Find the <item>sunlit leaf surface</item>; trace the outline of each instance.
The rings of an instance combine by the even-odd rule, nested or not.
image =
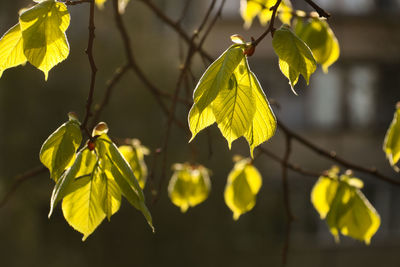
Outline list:
[[[394,114],[393,120],[392,121],[388,129],[384,140],[383,149],[386,154],[386,156],[389,161],[391,165],[395,170],[399,172],[400,170],[396,165],[399,162],[400,158],[400,102],[397,104],[397,108]]]
[[[308,85],[309,79],[311,75],[316,69],[316,62],[310,49],[301,39],[296,36],[287,25],[283,25],[280,29],[275,32],[272,43],[275,52],[279,58],[279,65],[282,72],[289,80],[289,83],[294,93],[294,86],[297,82],[300,74],[304,77]]]
[[[255,206],[256,202],[256,197],[262,184],[262,180],[261,176],[256,168],[250,163],[250,159],[243,159],[235,164],[234,169],[230,172],[225,189],[224,196],[226,205],[232,210],[234,220],[236,220],[244,213],[248,212]]]
[[[56,65],[67,58],[69,54],[69,45],[65,34],[70,22],[70,16],[66,6],[64,3],[53,1],[55,0],[46,0],[23,12],[20,16],[19,20],[23,38],[23,48],[25,56],[30,63],[39,69],[43,71],[43,72],[47,81],[49,71]]]
[[[321,176],[313,188],[311,195],[311,200],[314,206],[320,215],[321,219],[325,219],[335,240],[339,242],[339,233],[364,242],[368,245],[372,237],[376,232],[380,225],[380,216],[361,191],[363,185],[362,181],[357,178],[346,175],[337,176],[339,170],[331,170],[328,176]]]
[[[209,171],[204,167],[200,165],[191,165],[187,163],[182,164],[174,164],[173,168],[174,172],[170,180],[168,187],[168,191],[169,197],[174,205],[179,206],[182,212],[186,212],[189,207],[193,207],[201,203],[206,200],[209,194],[211,187],[209,176]]]

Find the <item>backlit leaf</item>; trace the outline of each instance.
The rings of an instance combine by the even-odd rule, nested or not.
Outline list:
[[[84,148],[77,153],[76,158],[71,167],[67,169],[63,175],[58,179],[56,184],[53,190],[50,203],[50,209],[48,217],[50,218],[56,206],[60,200],[62,200],[66,193],[70,183],[77,177],[84,177],[89,175],[93,169],[97,161],[97,159],[93,152],[89,151],[88,149]]]
[[[104,5],[107,0],[95,0],[95,3],[99,9],[103,9],[104,7]]]
[[[360,190],[363,184],[359,179],[345,175],[341,175],[339,179],[336,173],[331,172],[330,176],[323,176],[319,178],[312,191],[311,196],[312,203],[319,213],[322,219],[325,219],[335,240],[339,242],[339,233],[364,242],[368,245],[372,237],[376,232],[380,225],[380,219],[379,215]]]
[[[68,223],[76,230],[80,232],[84,235],[82,239],[84,241],[97,227],[103,220],[106,215],[103,208],[103,200],[105,197],[105,189],[100,169],[96,166],[89,175],[78,179],[74,179],[69,185],[68,192],[64,198],[62,204],[62,208],[64,216]]]
[[[143,189],[145,185],[147,177],[147,168],[146,164],[144,160],[144,155],[149,155],[149,150],[141,144],[139,140],[133,139],[130,145],[125,145],[118,148],[122,154],[129,164],[134,173],[134,174],[138,181],[141,188]]]
[[[253,157],[254,148],[271,138],[275,133],[277,123],[276,118],[273,112],[263,91],[259,82],[253,72],[250,72],[251,78],[252,91],[254,96],[254,103],[255,111],[252,123],[248,130],[244,135],[249,144],[251,156]]]
[[[100,175],[101,175],[103,185],[102,200],[101,198],[102,206],[103,210],[106,215],[108,220],[110,221],[111,216],[117,212],[119,210],[121,202],[121,191],[118,185],[115,181],[115,180],[112,176],[108,176],[103,169]]]
[[[220,86],[216,92],[218,94],[213,99],[206,102],[209,105],[201,109],[197,101],[201,100],[215,83],[212,79],[218,79],[217,75],[211,75],[215,70],[215,66],[223,63],[216,63],[218,60],[223,61],[224,55],[210,66],[199,83],[194,94],[194,103],[189,113],[188,120],[190,129],[192,133],[191,142],[200,131],[216,122],[222,134],[227,141],[230,149],[233,141],[242,136],[246,138],[250,147],[251,157],[255,147],[269,139],[275,133],[276,125],[276,120],[263,91],[259,83],[254,74],[250,71],[246,56],[243,56],[243,52],[246,47],[245,43],[244,45],[234,45],[229,49],[240,49],[241,53],[241,59],[234,69],[228,68],[225,69],[224,80],[229,74],[229,79],[224,82],[219,82]],[[241,38],[234,35],[234,39],[240,42]],[[208,79],[203,79],[206,75]]]
[[[255,100],[254,99],[250,73],[248,72],[247,59],[243,58],[239,65],[234,70],[227,85],[219,92],[212,104],[213,111],[216,121],[221,132],[226,139],[230,148],[232,142],[246,133],[251,126],[256,108],[254,104]]]
[[[19,23],[10,29],[4,34],[0,40],[0,78],[4,70],[23,64],[27,61],[27,60],[24,54],[23,48],[22,35]]]
[[[323,70],[326,72],[328,71],[328,67],[334,63],[338,58],[340,54],[340,50],[338,41],[336,37],[326,21],[316,18],[312,18],[308,23],[304,23],[299,19],[296,26],[296,33],[310,48],[317,63],[321,64]]]
[[[396,111],[394,115],[393,119],[388,129],[384,140],[383,149],[386,154],[386,156],[389,161],[391,165],[395,170],[399,172],[400,170],[396,165],[399,162],[400,158],[400,101],[397,105]]]
[[[209,177],[209,173],[207,169],[200,165],[198,166],[194,166],[186,163],[184,164],[177,164],[173,165],[174,173],[172,176],[168,186],[168,190],[169,196],[171,200],[176,206],[180,207],[182,212],[186,212],[189,207],[193,207],[203,202],[208,196],[210,191],[211,185]]]
[[[225,87],[229,80],[234,70],[244,57],[243,50],[240,45],[233,45],[228,49],[215,61],[211,64],[202,76],[199,81],[195,88],[193,97],[194,101],[198,108],[201,113],[213,100],[214,100],[221,89]]]
[[[240,5],[240,9],[241,15],[245,23],[245,28],[249,28],[251,26],[252,22],[257,15],[261,24],[265,25],[271,20],[272,12],[270,9],[272,7],[276,4],[276,0],[241,0]],[[282,23],[291,25],[290,23],[292,16],[292,6],[290,0],[283,0],[280,4],[278,11],[278,16]]]
[[[82,140],[82,136],[79,121],[72,119],[62,125],[46,139],[41,148],[39,156],[40,156],[40,161],[49,169],[51,178],[57,182],[62,173],[74,160],[76,151],[80,145]]]
[[[53,1],[55,0],[48,0],[42,2],[27,10],[21,14],[19,20],[23,38],[23,47],[25,56],[30,63],[44,72],[46,81],[48,76],[48,72],[56,65],[67,58],[69,54],[69,45],[65,34],[70,22],[70,16],[66,6],[64,3]]]
[[[188,117],[190,131],[192,132],[192,136],[189,142],[191,142],[200,131],[216,122],[211,105],[207,107],[201,111],[199,109],[196,104],[193,104]]]
[[[300,74],[304,77],[308,85],[309,79],[311,75],[316,69],[316,62],[310,49],[304,42],[293,33],[287,25],[283,25],[280,29],[275,32],[272,43],[274,49],[279,58],[279,65],[282,72],[289,80],[289,83],[294,93],[295,93],[293,86],[297,83]]]
[[[251,210],[255,205],[256,201],[256,197],[262,184],[262,180],[261,176],[256,168],[250,163],[250,159],[243,159],[236,163],[233,170],[229,174],[224,194],[225,202],[232,211],[234,220],[237,220],[242,214],[247,212]]]
[[[142,212],[148,223],[154,232],[151,215],[146,206],[143,192],[129,164],[115,145],[106,134],[103,134],[97,138],[95,142],[97,151],[99,156],[102,161],[109,162],[108,166],[105,170],[106,175],[114,178],[115,181],[118,185],[122,192],[122,193],[133,206]]]

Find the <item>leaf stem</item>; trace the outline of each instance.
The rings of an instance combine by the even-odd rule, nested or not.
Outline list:
[[[81,129],[85,130],[85,132],[89,135],[89,139],[91,136],[87,128],[87,124],[90,116],[92,115],[91,111],[91,107],[93,102],[93,98],[95,87],[95,82],[97,70],[93,55],[93,47],[95,35],[95,31],[94,14],[95,3],[94,0],[90,0],[89,26],[88,28],[89,30],[89,35],[87,48],[85,52],[87,54],[91,70],[91,78],[90,83],[89,94],[86,103],[86,111],[84,119],[82,124],[81,125]]]
[[[269,25],[265,32],[258,37],[257,39],[252,42],[252,44],[255,48],[270,32],[273,37],[273,35],[275,30],[274,25],[277,12],[279,6],[282,0],[277,0],[274,6],[273,5],[270,9],[272,12],[271,19],[269,23]]]

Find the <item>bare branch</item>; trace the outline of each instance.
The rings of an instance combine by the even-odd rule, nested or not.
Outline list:
[[[87,128],[87,124],[90,116],[92,115],[91,112],[91,107],[92,105],[95,86],[95,82],[97,70],[93,55],[93,46],[95,35],[94,12],[95,4],[94,0],[90,1],[89,25],[89,32],[88,45],[86,51],[86,53],[88,56],[89,61],[91,70],[91,77],[89,93],[86,104],[86,112],[81,128],[82,129],[87,133],[90,138],[91,136]]]
[[[319,6],[314,2],[311,0],[305,0],[305,2],[307,2],[310,6],[314,8],[315,10],[319,15],[321,17],[329,18],[331,15]]]
[[[191,37],[183,30],[179,23],[177,23],[172,20],[151,1],[149,0],[140,0],[140,1],[151,9],[157,16],[159,18],[165,23],[177,32],[188,45],[190,45],[191,41]],[[195,51],[197,51],[204,57],[211,62],[212,61],[213,61],[211,56],[202,49],[198,49]]]
[[[44,173],[47,169],[43,166],[39,166],[22,174],[17,176],[14,183],[4,197],[0,202],[0,208],[4,207],[11,197],[16,191],[22,183],[30,179],[31,178],[36,177],[40,174]]]
[[[259,37],[254,41],[253,40],[252,44],[255,48],[271,31],[271,33],[272,37],[275,30],[274,25],[277,12],[279,6],[282,0],[277,0],[274,6],[273,6],[269,9],[272,10],[271,21],[270,19],[269,25],[265,32]]]
[[[119,5],[118,0],[113,0],[114,14],[114,18],[116,22],[117,27],[120,33],[123,40],[124,47],[125,51],[128,61],[129,66],[130,66],[142,82],[143,82],[153,95],[164,113],[168,115],[168,109],[164,102],[163,102],[161,97],[163,94],[147,77],[136,62],[136,61],[133,55],[129,37],[124,24],[120,13],[119,12],[118,7]],[[178,120],[174,116],[173,120],[179,127],[187,131],[188,130],[185,124]]]
[[[367,168],[363,166],[358,165],[350,161],[346,160],[339,156],[333,151],[328,151],[323,149],[307,140],[287,127],[280,121],[278,119],[278,125],[281,130],[300,143],[316,153],[329,159],[347,168],[355,171],[359,171],[365,173],[370,174],[381,180],[392,184],[400,187],[400,181],[390,178],[386,176],[379,172],[376,168],[372,167],[373,168]]]
[[[98,121],[102,112],[107,104],[108,104],[110,97],[111,99],[111,94],[114,87],[127,72],[131,66],[127,64],[123,66],[118,68],[117,68],[111,80],[108,81],[106,91],[102,100],[100,104],[99,105],[95,107],[95,110],[94,115],[92,121],[92,126],[93,128]]]
[[[89,3],[93,1],[89,0],[78,0],[74,1],[66,0],[68,1],[64,1],[64,4],[72,6],[73,5],[77,5],[85,3]]]

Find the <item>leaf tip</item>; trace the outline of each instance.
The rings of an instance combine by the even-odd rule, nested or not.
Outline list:
[[[289,83],[292,91],[297,97],[298,95],[299,94],[295,91],[294,87],[290,81]]]
[[[45,78],[46,83],[48,79],[48,71],[43,71]]]

